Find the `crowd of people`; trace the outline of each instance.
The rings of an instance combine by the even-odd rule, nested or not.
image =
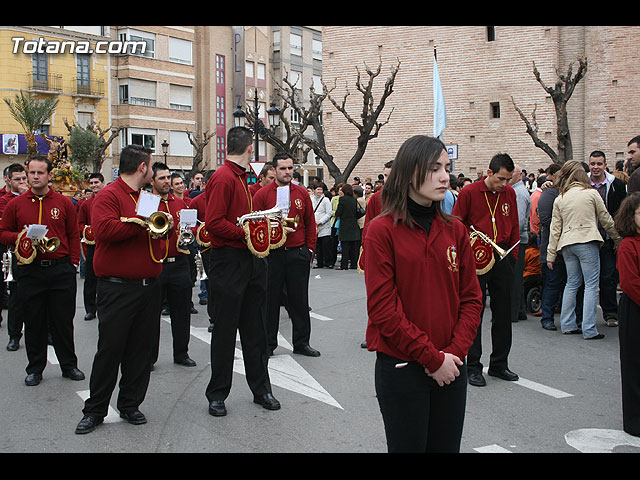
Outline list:
[[[491,314],[491,342],[487,373],[510,382],[520,378],[509,366],[513,323],[527,318],[526,292],[535,286],[541,289],[540,307],[528,313],[539,317],[543,330],[556,331],[555,313],[563,334],[581,334],[585,340],[599,340],[597,305],[601,305],[604,325],[619,328],[624,431],[640,436],[640,361],[637,354],[640,270],[640,136],[628,142],[628,159],[610,171],[604,152],[593,151],[586,162],[569,161],[529,174],[505,152],[494,155],[477,179],[451,174],[446,148],[440,140],[419,134],[406,140],[376,180],[356,178],[329,188],[317,177],[305,189],[291,155],[279,152],[265,165],[254,184],[248,184],[249,165],[254,153],[252,131],[238,126],[227,133],[227,160],[218,170],[196,173],[188,190],[182,176],[154,158],[150,149],[130,144],[121,151],[118,178],[106,186],[102,174],[91,174],[88,191],[73,199],[54,191],[51,182],[51,165],[47,157],[35,156],[24,165],[12,164],[5,171],[6,190],[0,195],[0,238],[8,299],[8,351],[18,351],[23,329],[27,358],[25,385],[40,385],[47,362],[47,344],[53,345],[64,377],[82,381],[73,339],[77,269],[82,265],[85,321],[98,320],[98,341],[89,379],[90,392],[75,433],[88,434],[102,423],[121,372],[116,406],[122,418],[137,426],[147,421],[141,409],[159,351],[161,315],[170,315],[173,362],[186,368],[197,365],[189,356],[189,334],[193,287],[199,288],[200,305],[206,305],[211,334],[211,376],[204,392],[210,416],[225,416],[232,383],[236,338],[239,332],[247,381],[255,403],[270,411],[282,408],[273,394],[267,365],[277,348],[281,306],[291,319],[293,353],[318,358],[322,353],[312,346],[308,289],[311,269],[359,270],[365,274],[368,320],[363,347],[376,352],[375,385],[389,452],[459,452],[465,413],[467,386],[485,387],[480,328],[488,295]],[[157,213],[141,213],[149,202],[148,193],[157,200]],[[196,211],[197,225],[184,223],[188,211]]]

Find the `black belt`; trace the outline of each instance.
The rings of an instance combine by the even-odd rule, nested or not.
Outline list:
[[[19,266],[34,266],[47,267],[63,263],[70,263],[70,256],[65,256],[55,259],[35,260],[27,264],[22,264]]]
[[[100,279],[112,283],[120,284],[135,285],[148,286],[152,284],[156,279],[155,277],[151,278],[139,279],[128,279],[117,277],[97,277]]]

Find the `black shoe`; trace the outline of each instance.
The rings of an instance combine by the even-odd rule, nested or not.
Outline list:
[[[174,363],[177,364],[188,367],[191,367],[196,366],[196,362],[190,358],[188,356],[187,358],[179,360],[174,360]]]
[[[134,410],[130,412],[120,412],[120,417],[124,419],[129,423],[135,425],[145,424],[147,421],[145,416],[138,410]]]
[[[161,315],[164,316],[169,316],[170,314],[169,309],[165,308],[161,311]]]
[[[481,373],[469,373],[468,378],[468,383],[473,386],[486,386],[486,381],[484,377]]]
[[[207,329],[209,333],[212,333],[213,331],[213,324],[210,324]]]
[[[548,330],[553,331],[557,330],[557,328],[553,322],[546,322],[542,324],[542,328]]]
[[[260,404],[264,408],[270,410],[277,410],[281,408],[279,401],[270,393],[259,396],[254,396],[254,403]]]
[[[76,434],[85,434],[95,430],[95,428],[103,422],[103,418],[97,418],[86,414],[78,424],[75,431]]]
[[[25,379],[25,384],[28,386],[34,386],[38,385],[41,381],[42,379],[42,375],[33,373],[32,374],[28,374],[26,378]]]
[[[96,313],[92,312],[88,312],[84,317],[84,320],[87,321],[92,320],[96,318]]]
[[[208,301],[207,299],[200,299],[199,302],[200,305],[207,305]]]
[[[223,416],[227,415],[227,411],[223,400],[214,400],[209,403],[209,414],[213,416]]]
[[[62,376],[70,379],[76,381],[84,380],[86,378],[85,377],[84,373],[77,368],[72,368],[71,370],[65,371],[62,372]]]
[[[190,311],[191,314],[198,314],[198,310],[192,305]]]
[[[489,369],[487,373],[488,373],[488,375],[497,377],[507,381],[515,381],[519,380],[519,376],[507,368],[506,368],[502,370],[493,370]]]
[[[360,344],[361,348],[365,348],[366,350],[367,346],[367,342],[365,339],[361,344],[361,346]]]
[[[318,357],[321,355],[319,351],[314,349],[308,345],[305,346],[297,349],[294,348],[293,353],[299,354],[312,357]]]
[[[600,339],[604,338],[604,334],[598,334],[592,337],[585,338],[585,340],[591,340]]]
[[[563,332],[563,334],[582,334],[582,330],[580,329],[576,329],[574,330]]]
[[[10,338],[10,340],[6,348],[9,351],[17,351],[19,348],[19,339],[15,338]]]

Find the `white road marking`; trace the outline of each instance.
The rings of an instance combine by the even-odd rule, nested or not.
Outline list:
[[[47,348],[47,358],[48,362],[54,365],[58,365],[60,363],[59,362],[55,353],[55,349],[52,345],[48,345]]]
[[[289,354],[270,356],[268,365],[270,380],[272,384],[342,409],[341,405]],[[211,342],[211,334],[206,327],[195,327],[191,326],[191,335],[208,344]],[[236,348],[235,354],[234,367],[235,372],[243,375],[245,374],[242,351]],[[278,345],[290,351],[294,350],[290,344],[279,332],[278,337]],[[168,318],[163,319],[169,323],[171,322]]]
[[[608,429],[587,428],[571,431],[565,434],[565,442],[582,453],[612,453],[616,446],[627,445],[640,448],[640,438],[630,435],[623,431]]]
[[[489,445],[487,446],[474,448],[474,450],[480,453],[512,453],[511,451],[500,446],[496,444],[492,444],[494,445]]]
[[[113,407],[109,406],[107,415],[104,419],[104,423],[112,423],[124,421],[124,420],[120,418],[119,414]],[[90,391],[88,390],[84,390],[83,391],[79,391],[75,392],[81,397],[84,403],[88,397],[89,399]]]
[[[565,398],[572,397],[573,395],[551,387],[546,386],[536,382],[522,378],[520,378],[517,381],[509,382],[510,383],[516,384],[547,395],[551,396],[555,398]],[[488,367],[483,368],[483,372],[487,373]]]
[[[313,312],[310,312],[310,317],[323,321],[332,321],[333,319]]]

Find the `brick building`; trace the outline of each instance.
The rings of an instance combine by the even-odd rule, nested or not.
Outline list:
[[[390,122],[381,129],[379,137],[371,141],[364,157],[351,176],[376,177],[385,162],[392,159],[403,141],[413,134],[433,135],[433,50],[437,48],[437,59],[447,112],[447,127],[443,135],[446,145],[457,145],[458,156],[454,171],[475,178],[476,172],[485,170],[492,155],[498,152],[507,152],[529,172],[549,166],[550,158],[534,145],[511,101],[512,97],[529,118],[535,104],[540,137],[556,150],[556,120],[552,100],[533,76],[534,61],[546,85],[553,86],[556,80],[555,67],[564,75],[570,63],[574,62],[574,74],[577,68],[576,58],[581,54],[587,57],[588,71],[568,103],[569,119],[575,160],[584,160],[595,148],[605,152],[610,168],[617,160],[625,158],[627,141],[640,133],[639,108],[640,68],[637,61],[637,47],[640,42],[640,27],[599,26],[327,26],[323,27],[323,80],[330,86],[337,79],[334,97],[341,99],[346,83],[352,93],[348,105],[354,116],[361,110],[361,98],[355,90],[356,65],[363,70],[365,63],[373,68],[382,60],[382,72],[376,84],[381,90],[392,65],[398,58],[401,64],[394,88],[380,120],[384,120],[393,108]],[[329,150],[342,168],[354,152],[357,132],[328,102],[324,112],[324,123]]]

